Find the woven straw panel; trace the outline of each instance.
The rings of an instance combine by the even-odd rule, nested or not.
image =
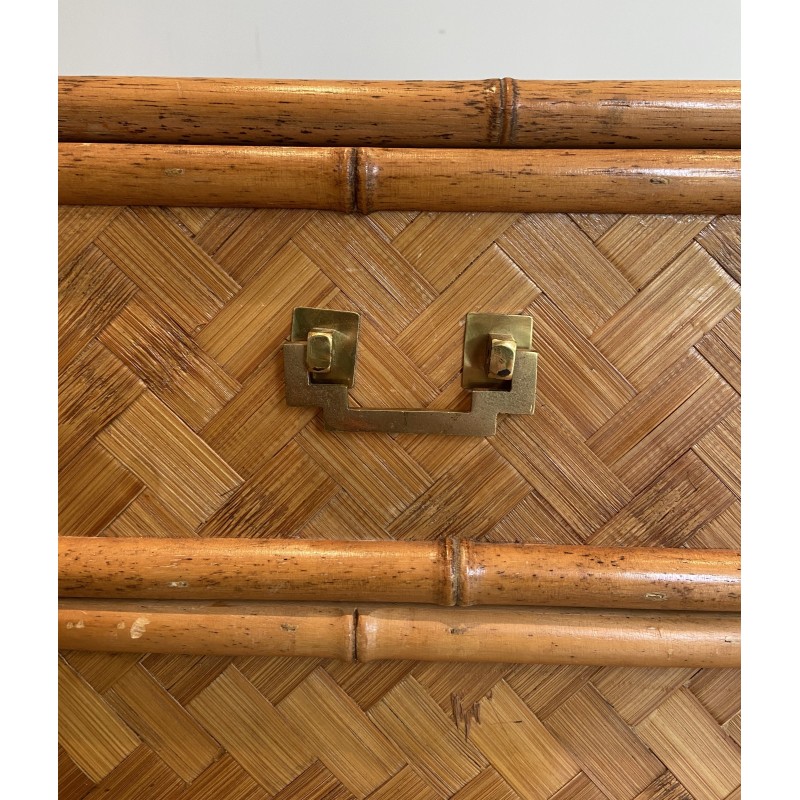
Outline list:
[[[739,543],[739,220],[734,217],[381,213],[366,217],[303,211],[68,207],[61,210],[60,422],[61,534],[94,536],[250,536],[430,539],[449,534],[484,540],[735,548]],[[62,652],[60,659],[61,798],[348,799],[721,800],[738,797],[740,721],[738,670],[646,669],[391,662],[353,664],[307,659],[202,657]],[[541,361],[536,415],[503,418],[493,439],[324,433],[312,409],[285,406],[280,345],[288,335],[292,309],[300,305],[359,310],[363,314],[360,365],[353,400],[360,405],[455,408],[465,405],[459,379],[463,316],[471,310],[531,314]]]

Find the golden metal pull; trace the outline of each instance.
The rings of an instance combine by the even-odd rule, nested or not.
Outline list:
[[[318,406],[322,408],[325,428],[330,430],[444,434],[486,436],[496,434],[497,414],[532,414],[534,410],[538,353],[532,351],[532,320],[531,316],[472,313],[466,315],[463,359],[462,386],[472,392],[472,406],[469,412],[393,409],[350,408],[348,401],[348,389],[354,385],[358,345],[359,313],[303,307],[294,309],[290,341],[283,345],[287,404],[291,406]]]

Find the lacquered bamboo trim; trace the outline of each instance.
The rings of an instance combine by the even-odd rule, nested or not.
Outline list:
[[[129,205],[226,206],[324,209],[368,213],[381,210],[736,214],[740,209],[740,153],[733,150],[504,150],[234,147],[175,145],[66,144],[59,144],[59,202],[70,205]]]
[[[452,543],[446,542],[259,540],[226,538],[197,540],[157,538],[150,539],[61,537],[59,541],[59,596],[72,597],[167,599],[199,599],[346,602],[413,602],[454,605]]]
[[[740,557],[738,551],[501,544],[448,540],[437,542],[407,541],[370,541],[134,538],[64,537],[59,539],[59,593],[61,597],[303,601],[326,602],[387,602],[453,605],[529,605],[668,610],[739,611],[741,598]]]
[[[227,604],[220,602],[193,603],[86,600],[59,600],[59,649],[138,653],[144,652],[199,655],[254,656],[303,656],[351,661],[355,650],[355,616],[352,606],[322,606],[287,604]]]
[[[741,148],[741,91],[739,81],[587,81],[561,82],[515,80],[514,123],[510,146],[537,148],[551,147],[628,148]]]
[[[59,603],[59,648],[68,650],[199,655],[310,656],[348,661],[407,660],[648,667],[737,667],[740,660],[740,618],[733,614],[692,614],[675,612],[603,611],[584,609],[444,609],[433,606],[312,606],[300,604],[190,604],[162,601],[139,603],[129,601],[63,600]]]
[[[139,205],[252,207],[332,210],[348,212],[354,210],[355,152],[347,148],[286,148],[113,144],[59,144],[59,202],[68,205]]]
[[[732,614],[625,611],[539,608],[533,609],[486,608],[450,610],[424,606],[359,609],[357,624],[358,659],[362,661],[391,659],[429,661],[489,662],[646,667],[737,667],[740,662],[740,617]]]
[[[357,154],[357,208],[363,213],[388,210],[602,213],[701,213],[730,214],[740,213],[740,160],[739,151],[659,150],[416,150],[360,148]]]
[[[460,545],[458,601],[460,605],[522,605],[673,610],[738,611],[741,606],[741,560],[739,551],[668,548],[553,546],[462,541]]]
[[[63,77],[59,79],[59,137],[60,141],[218,144],[428,147],[489,147],[740,148],[740,82],[731,81],[533,81],[508,78],[471,81],[312,81],[147,77]]]

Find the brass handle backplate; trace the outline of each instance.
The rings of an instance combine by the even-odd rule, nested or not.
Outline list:
[[[462,386],[471,391],[472,404],[469,412],[426,410],[351,408],[348,401],[348,389],[354,385],[358,345],[359,317],[357,313],[315,308],[296,308],[293,315],[291,340],[283,345],[287,404],[291,406],[317,406],[322,408],[325,428],[329,430],[443,434],[487,436],[496,434],[497,414],[532,414],[534,410],[538,354],[532,351],[532,320],[531,316],[472,313],[466,315],[462,378]]]

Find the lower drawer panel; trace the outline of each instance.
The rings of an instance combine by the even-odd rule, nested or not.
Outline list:
[[[75,206],[60,209],[60,533],[73,536],[254,536],[347,539],[463,539],[619,546],[739,547],[739,218],[732,216],[381,212],[366,216],[325,211]],[[64,651],[61,658],[61,796],[240,797],[606,798],[727,797],[738,788],[739,671],[404,662],[349,664],[323,659],[113,654]],[[362,313],[360,360],[351,402],[360,406],[459,409],[469,400],[459,384],[464,318],[469,311],[532,315],[534,349],[540,353],[536,414],[501,418],[495,438],[326,433],[312,409],[285,406],[281,350],[295,306],[320,306]]]

